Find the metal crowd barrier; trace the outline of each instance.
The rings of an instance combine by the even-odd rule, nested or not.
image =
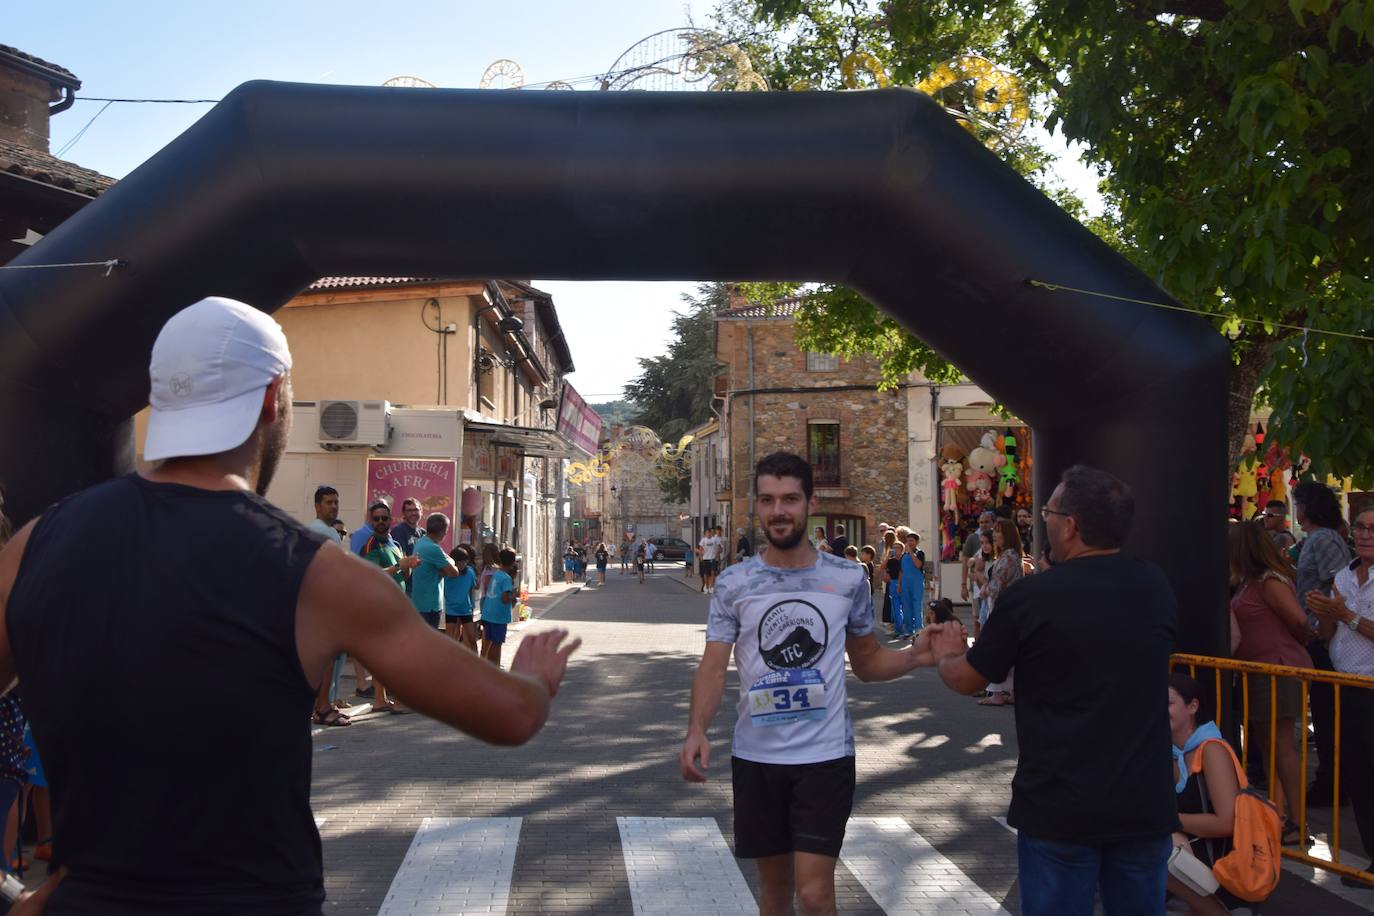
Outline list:
[[[1250,677],[1256,675],[1267,681],[1270,694],[1267,768],[1268,798],[1276,801],[1283,796],[1277,772],[1276,749],[1277,731],[1278,677],[1293,678],[1300,683],[1299,741],[1300,769],[1298,812],[1299,838],[1298,847],[1284,846],[1281,851],[1283,856],[1325,870],[1362,879],[1374,885],[1374,871],[1364,871],[1340,862],[1341,687],[1374,689],[1374,677],[1224,658],[1177,653],[1171,657],[1171,666],[1187,665],[1189,677],[1197,678],[1197,668],[1213,670],[1217,712],[1216,721],[1218,727],[1226,731],[1223,715],[1229,704],[1224,702],[1222,671],[1238,673],[1241,686],[1241,703],[1242,765],[1248,768],[1251,740],[1249,727]],[[1329,846],[1332,858],[1328,860],[1310,855],[1306,850],[1307,842],[1308,696],[1311,683],[1331,684],[1334,689],[1334,740],[1332,826]]]

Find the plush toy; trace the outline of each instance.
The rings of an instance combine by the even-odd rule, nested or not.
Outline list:
[[[1288,492],[1286,483],[1287,467],[1286,462],[1285,464],[1272,467],[1269,477],[1268,500],[1273,501],[1281,501],[1286,505],[1288,501]]]
[[[1241,462],[1235,474],[1233,489],[1233,494],[1239,501],[1240,513],[1243,520],[1251,520],[1257,511],[1256,498],[1258,491],[1256,470],[1257,464],[1256,460],[1252,455]]]
[[[968,458],[969,470],[965,472],[966,488],[974,494],[974,502],[983,505],[991,502],[995,478],[999,469],[1007,462],[1006,456],[999,452],[996,447],[996,437],[994,433],[988,432],[981,437],[981,445],[971,451]]]
[[[942,523],[942,536],[943,545],[941,555],[942,562],[957,562],[961,544],[958,537],[957,512],[944,512]]]
[[[958,506],[958,492],[963,469],[962,462],[957,460],[947,460],[942,465],[943,480],[942,484],[943,494],[943,500],[942,507],[945,512],[957,512]]]

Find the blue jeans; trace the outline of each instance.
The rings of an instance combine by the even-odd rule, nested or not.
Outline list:
[[[1017,835],[1021,916],[1093,916],[1095,892],[1100,891],[1104,916],[1159,916],[1164,912],[1168,858],[1172,844],[1169,834],[1150,840],[1090,846],[1035,839],[1022,832]]]

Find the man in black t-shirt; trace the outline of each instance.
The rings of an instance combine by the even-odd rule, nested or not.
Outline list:
[[[1163,913],[1171,833],[1179,828],[1171,772],[1171,736],[1167,709],[1168,663],[1176,635],[1178,604],[1160,568],[1119,553],[1133,521],[1133,498],[1128,486],[1106,472],[1078,465],[1068,470],[1043,509],[1053,569],[1017,581],[1001,593],[978,642],[968,651],[959,633],[945,630],[935,643],[941,678],[955,691],[969,695],[1016,670],[1016,725],[1020,752],[1008,820],[1017,829],[1022,916],[1092,914],[1095,891],[1100,890],[1105,915]]]
[[[403,521],[394,525],[390,534],[400,547],[406,557],[412,556],[423,529],[419,524],[421,509],[419,502],[413,498],[406,498],[402,504]],[[408,571],[403,585],[408,596],[412,593],[413,585]]]

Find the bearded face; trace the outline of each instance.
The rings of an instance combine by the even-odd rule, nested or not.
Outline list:
[[[277,401],[277,415],[275,421],[265,429],[260,453],[254,489],[258,495],[265,496],[287,446],[291,425],[291,392],[289,378],[279,387]]]
[[[763,522],[765,536],[770,545],[781,550],[789,550],[800,544],[806,535],[806,522],[811,509],[811,500],[802,489],[801,481],[792,477],[774,477],[770,475],[760,475],[757,484],[756,512]]]

